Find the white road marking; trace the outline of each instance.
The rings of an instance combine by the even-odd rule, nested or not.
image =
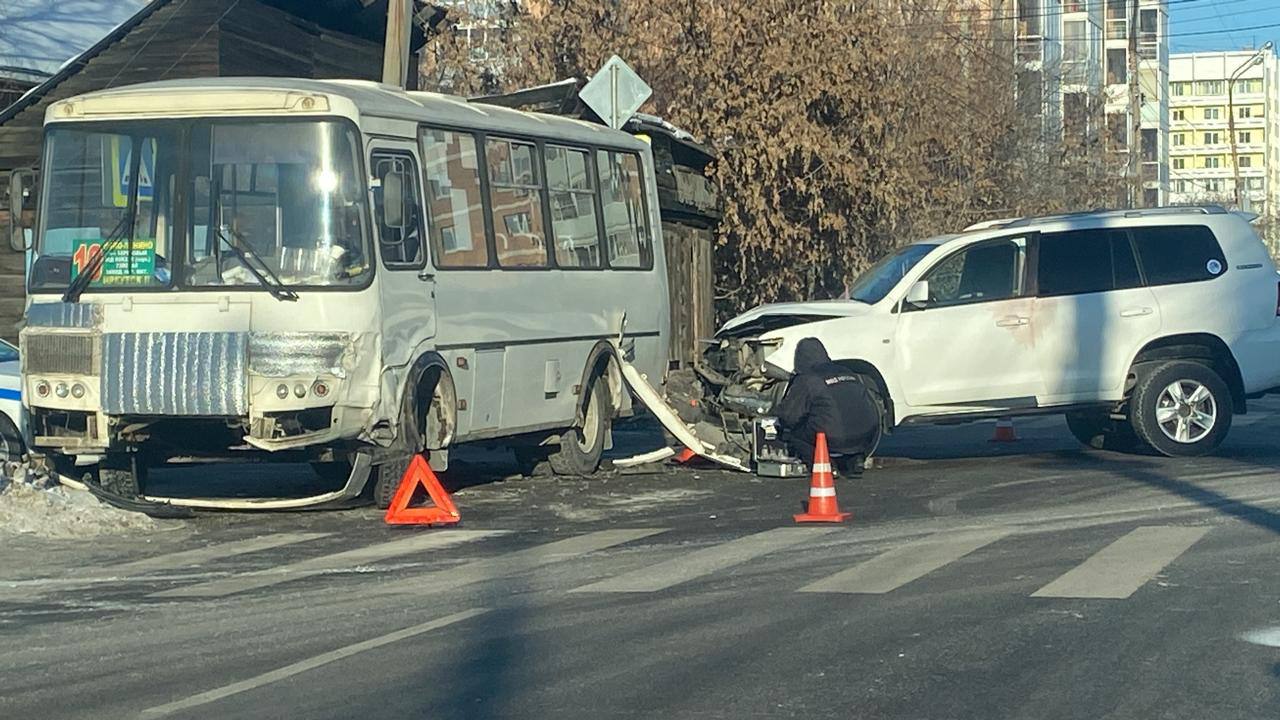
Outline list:
[[[141,717],[148,718],[162,717],[173,713],[207,704],[231,696],[271,684],[354,655],[469,619],[488,612],[486,608],[473,608],[341,648],[306,659],[251,678],[198,694],[185,699],[147,709],[141,712]]]
[[[1126,599],[1206,534],[1210,528],[1201,527],[1148,526],[1137,528],[1109,545],[1057,579],[1033,593],[1034,597]]]
[[[1269,627],[1250,631],[1240,634],[1240,639],[1250,643],[1268,647],[1280,647],[1280,627]]]
[[[367,563],[416,552],[439,549],[500,534],[496,531],[437,530],[394,541],[363,547],[280,566],[190,586],[176,588],[152,594],[154,598],[220,597],[338,570],[355,567]]]
[[[886,593],[926,575],[980,548],[1009,535],[1013,529],[995,529],[981,531],[938,534],[885,552],[872,559],[802,587],[798,592],[823,593],[853,593],[876,594]]]
[[[163,569],[197,566],[206,562],[307,541],[328,536],[330,533],[278,533],[269,535],[241,540],[215,544],[195,549],[170,553],[107,567],[102,570],[117,574]]]
[[[373,594],[408,594],[443,591],[498,578],[510,576],[542,566],[566,560],[584,554],[666,532],[666,529],[641,528],[599,531],[552,542],[499,556],[472,561],[450,569],[437,571],[396,581],[384,589],[380,588]]]
[[[821,537],[836,530],[836,528],[799,528],[787,527],[765,531],[699,550],[673,559],[574,589],[569,592],[643,593],[659,591],[744,562],[763,555]]]

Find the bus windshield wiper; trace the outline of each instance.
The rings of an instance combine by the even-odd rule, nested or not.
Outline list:
[[[66,303],[77,303],[82,294],[102,267],[108,254],[116,248],[130,232],[131,225],[130,216],[127,212],[99,246],[98,252],[93,255],[75,278],[70,281],[62,296],[62,301]]]
[[[279,301],[296,301],[300,298],[297,293],[286,286],[269,266],[256,253],[248,252],[237,243],[246,244],[242,235],[229,227],[229,232],[235,237],[235,241],[227,237],[219,227],[213,230],[218,238],[231,249],[241,263],[270,294]],[[257,261],[258,266],[249,260],[251,255]]]

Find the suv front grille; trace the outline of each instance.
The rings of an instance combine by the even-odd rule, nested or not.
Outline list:
[[[51,334],[27,334],[23,336],[21,351],[22,361],[26,372],[33,374],[69,374],[97,376],[99,372],[97,345],[94,336],[88,335],[61,333]]]

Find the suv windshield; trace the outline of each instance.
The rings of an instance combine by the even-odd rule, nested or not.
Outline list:
[[[128,234],[108,252],[89,290],[117,287],[142,288],[231,286],[257,287],[262,283],[226,241],[229,237],[254,263],[270,270],[284,286],[309,288],[360,285],[371,270],[366,245],[363,186],[353,130],[338,121],[262,122],[192,120],[61,126],[49,130],[43,221],[32,272],[32,290],[64,290],[113,232]]]
[[[849,299],[871,304],[878,302],[926,255],[939,245],[934,244],[918,243],[903,247],[885,256],[861,274],[850,288]]]

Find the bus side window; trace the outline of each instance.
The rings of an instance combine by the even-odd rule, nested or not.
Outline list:
[[[590,151],[547,144],[545,148],[546,175],[550,194],[555,253],[557,266],[563,268],[600,268],[600,243],[594,198],[595,190],[590,164]]]
[[[537,150],[534,144],[501,139],[491,138],[486,141],[485,154],[488,174],[493,227],[499,265],[503,267],[520,268],[546,267],[548,259],[545,237],[542,194],[541,164],[537,160]]]
[[[390,268],[406,268],[419,269],[424,265],[422,218],[419,198],[418,177],[413,159],[408,154],[377,152],[373,156],[372,164],[377,182],[374,189],[375,217],[380,229],[380,248],[384,265]]]
[[[652,266],[651,234],[645,209],[643,177],[638,156],[631,153],[602,151],[597,152],[604,223],[609,267],[621,269],[646,269]]]
[[[430,220],[429,224],[434,261],[437,268],[487,268],[490,263],[483,210],[476,139],[470,134],[429,128],[423,128],[420,134]]]

